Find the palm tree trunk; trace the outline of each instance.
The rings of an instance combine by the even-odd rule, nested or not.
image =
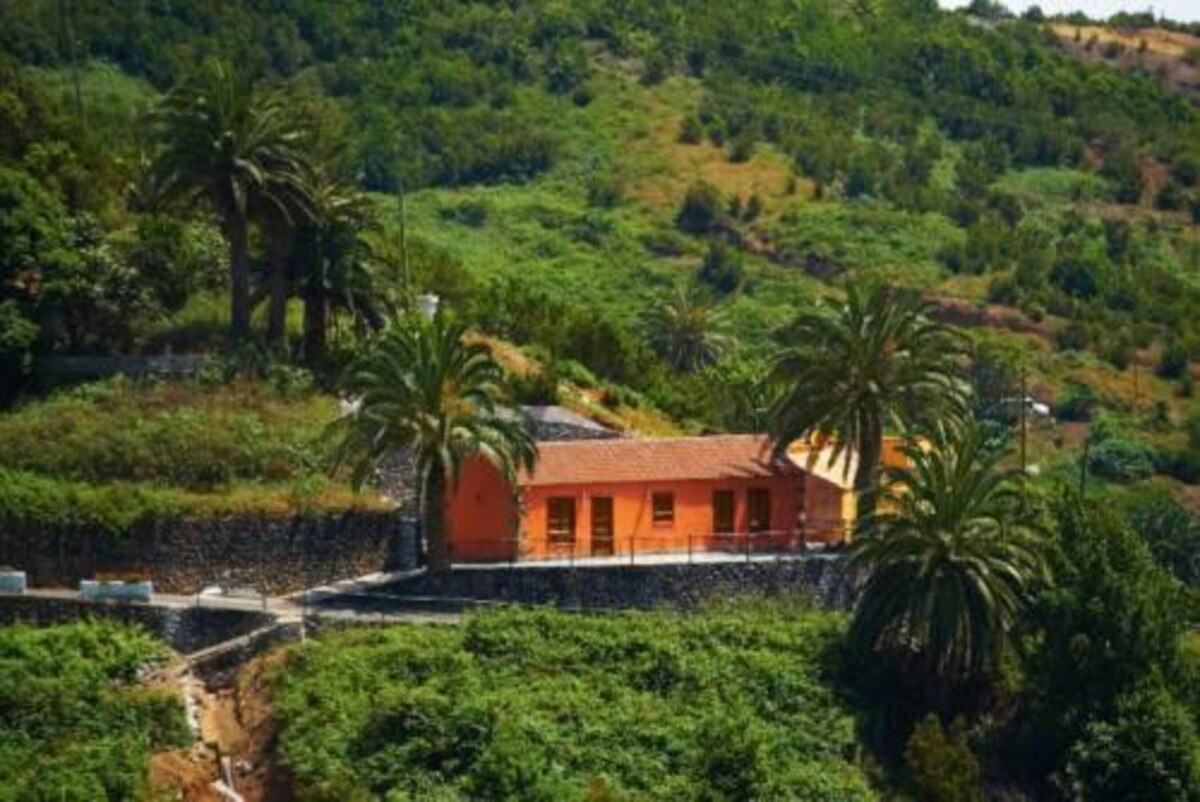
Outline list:
[[[229,245],[231,288],[231,330],[234,340],[244,340],[249,338],[251,332],[250,319],[250,273],[248,247],[248,227],[246,214],[234,211],[226,217],[226,227]]]
[[[451,563],[450,554],[446,537],[446,481],[444,473],[438,467],[430,471],[425,479],[422,498],[423,507],[424,535],[428,558],[428,568],[431,573],[443,573],[449,571]]]
[[[317,365],[323,360],[326,348],[327,314],[327,302],[323,288],[314,281],[309,281],[304,290],[304,353],[306,361],[311,365]]]
[[[857,500],[855,531],[856,537],[869,534],[870,524],[878,503],[880,466],[883,444],[882,426],[873,422],[865,426],[858,444],[858,463],[855,474],[854,484]]]
[[[292,250],[291,231],[286,223],[277,223],[270,227],[268,244],[270,276],[270,294],[269,299],[267,340],[272,347],[281,348],[285,347],[287,303],[289,294],[289,261]]]

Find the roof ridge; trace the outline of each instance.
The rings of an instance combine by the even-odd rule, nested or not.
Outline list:
[[[660,436],[642,437],[638,436],[615,438],[603,440],[554,441],[545,443],[545,445],[562,446],[576,446],[586,444],[594,445],[603,444],[620,444],[624,445],[637,444],[680,443],[686,442],[726,440],[737,439],[762,439],[769,440],[769,435],[765,433],[719,433],[719,434],[672,436]]]

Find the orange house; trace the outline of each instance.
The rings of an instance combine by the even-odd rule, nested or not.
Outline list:
[[[489,462],[477,458],[466,465],[449,502],[447,531],[452,560],[459,562],[603,556],[637,553],[790,548],[809,543],[839,543],[846,540],[854,521],[854,496],[849,483],[853,472],[845,457],[831,465],[825,450],[802,442],[788,449],[786,457],[774,459],[766,435],[723,435],[667,439],[612,439],[541,443],[535,471],[521,474],[513,488]],[[894,461],[895,448],[887,448],[888,462]]]

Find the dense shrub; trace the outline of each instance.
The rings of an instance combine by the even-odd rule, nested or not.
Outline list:
[[[552,365],[524,375],[519,374],[510,376],[509,381],[514,400],[521,404],[532,405],[556,405],[559,401],[558,374]]]
[[[1158,375],[1165,378],[1179,379],[1188,369],[1190,357],[1189,349],[1180,342],[1174,341],[1167,345],[1162,354],[1156,369]]]
[[[724,606],[698,614],[638,613],[591,617],[547,611],[494,612],[470,617],[461,628],[411,628],[333,633],[293,656],[287,671],[274,677],[274,708],[282,720],[281,753],[303,792],[337,787],[342,798],[366,796],[431,799],[482,794],[494,799],[567,800],[636,798],[650,800],[866,800],[874,797],[860,769],[845,758],[854,743],[853,720],[838,704],[823,675],[824,654],[839,631],[837,617],[764,602]]]
[[[1095,411],[1099,408],[1101,401],[1098,393],[1088,385],[1077,382],[1067,382],[1057,398],[1055,406],[1056,413],[1061,420],[1068,421],[1085,421],[1090,420]]]
[[[724,224],[725,218],[723,195],[717,187],[710,183],[701,181],[689,186],[676,217],[676,224],[683,231],[694,234],[703,234],[716,230]]]
[[[698,144],[703,140],[704,134],[703,126],[699,119],[694,115],[686,115],[681,122],[679,134],[679,141],[686,144]]]
[[[1177,681],[1182,667],[1181,639],[1187,626],[1186,597],[1177,581],[1156,564],[1148,545],[1111,507],[1091,499],[1086,502],[1068,496],[1055,505],[1056,533],[1052,552],[1055,585],[1045,589],[1026,618],[1031,628],[1025,683],[1031,708],[1022,726],[1022,759],[1033,776],[1064,775],[1076,745],[1088,739],[1088,730],[1101,722],[1117,722],[1125,699],[1155,676]],[[1131,764],[1125,770],[1141,770]]]
[[[1121,508],[1133,530],[1145,540],[1158,563],[1184,582],[1200,586],[1200,520],[1164,490],[1139,489],[1122,501]],[[1197,480],[1200,480],[1200,458],[1197,462]]]
[[[39,629],[19,625],[0,627],[0,774],[4,779],[6,799],[84,802],[101,799],[142,799],[147,791],[148,765],[151,751],[185,746],[190,738],[178,692],[137,688],[139,672],[166,657],[165,647],[135,629],[111,623],[93,622]]]
[[[114,534],[121,534],[140,521],[160,516],[179,514],[187,508],[184,496],[178,492],[125,482],[114,482],[98,485],[61,480],[23,471],[0,469],[0,523],[13,529],[25,526],[39,529],[66,526],[80,526],[99,529]]]
[[[1072,747],[1063,782],[1064,789],[1072,799],[1131,800],[1149,799],[1168,800],[1188,800],[1200,797],[1200,744],[1191,714],[1184,705],[1152,679],[1147,685],[1117,700],[1114,719],[1091,722],[1081,738]]]
[[[1136,481],[1150,477],[1155,472],[1156,454],[1154,448],[1142,443],[1114,436],[1099,443],[1090,449],[1088,459],[1088,470],[1100,478],[1122,483]]]
[[[931,713],[918,724],[908,741],[905,751],[905,764],[917,798],[929,802],[982,802],[983,796],[979,764],[960,729],[946,732],[936,714]]]
[[[332,399],[312,394],[307,385],[311,378],[290,370],[275,370],[269,383],[246,381],[223,386],[207,386],[199,380],[143,385],[119,379],[85,386],[27,406],[0,419],[0,467],[32,471],[70,480],[101,482],[119,480],[149,482],[203,490],[238,480],[285,481],[325,470],[318,436],[337,412]]]
[[[698,274],[699,280],[720,295],[727,295],[735,291],[741,286],[744,279],[744,271],[741,254],[721,240],[713,240],[704,258]]]

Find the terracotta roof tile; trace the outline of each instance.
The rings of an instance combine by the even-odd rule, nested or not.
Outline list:
[[[522,486],[667,481],[764,477],[797,470],[790,462],[772,462],[770,454],[770,441],[766,435],[721,435],[714,436],[661,439],[628,439],[540,443],[538,463],[532,475],[522,475]]]

